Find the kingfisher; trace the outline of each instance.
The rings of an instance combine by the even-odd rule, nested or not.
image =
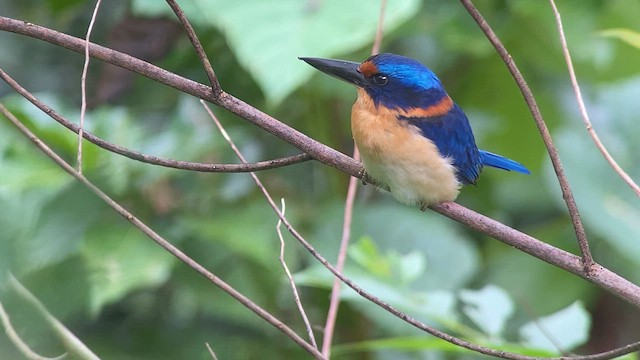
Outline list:
[[[358,97],[352,108],[351,127],[353,137],[362,159],[367,178],[377,185],[389,191],[400,202],[410,205],[417,205],[423,210],[432,205],[456,200],[462,185],[469,184],[475,185],[484,166],[530,174],[529,170],[518,162],[490,152],[478,149],[467,117],[460,107],[449,96],[438,77],[428,68],[414,59],[390,53],[383,53],[369,57],[363,63],[341,60],[304,57],[299,58],[320,71],[357,86]]]

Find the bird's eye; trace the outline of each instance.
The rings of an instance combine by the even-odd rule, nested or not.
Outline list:
[[[372,77],[374,83],[379,86],[383,86],[387,84],[388,83],[388,79],[386,75],[381,74],[377,74]]]

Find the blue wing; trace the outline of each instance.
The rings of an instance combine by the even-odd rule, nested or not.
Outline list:
[[[478,150],[469,122],[465,114],[458,106],[454,105],[449,112],[442,116],[420,118],[412,117],[402,117],[417,127],[422,131],[423,135],[433,141],[442,155],[453,159],[453,164],[457,171],[458,180],[465,184],[475,184],[481,172],[484,165],[510,171],[514,171],[530,175],[530,170],[518,162],[484,150]]]
[[[481,172],[483,163],[467,118],[463,111],[456,104],[445,115],[425,118],[405,117],[403,119],[418,127],[422,131],[423,135],[433,141],[442,155],[453,159],[453,165],[457,170],[457,176],[459,181],[465,184],[475,184]]]

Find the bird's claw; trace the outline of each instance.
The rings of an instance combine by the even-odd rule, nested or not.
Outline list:
[[[363,185],[366,185],[370,179],[364,168],[360,168],[362,169],[358,172],[358,176],[357,176],[361,181]]]

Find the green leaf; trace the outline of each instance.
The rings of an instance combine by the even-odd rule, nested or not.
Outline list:
[[[397,267],[399,271],[399,276],[402,284],[406,284],[410,283],[418,279],[425,272],[427,265],[425,256],[419,252],[415,251],[405,255],[401,257],[398,261]]]
[[[640,32],[637,32],[630,29],[624,28],[613,28],[611,29],[603,30],[598,33],[600,36],[617,39],[622,41],[640,50]]]
[[[588,340],[591,321],[588,313],[580,301],[576,301],[568,307],[548,316],[539,318],[522,326],[519,331],[520,336],[523,342],[532,347],[552,351],[560,352],[568,351],[578,346],[583,344]]]
[[[348,254],[352,260],[368,272],[384,281],[388,281],[403,285],[408,284],[417,279],[424,273],[426,266],[426,260],[423,254],[415,251],[405,255],[401,255],[394,251],[384,254],[380,253],[378,248],[370,236],[364,236],[357,242],[349,247]]]
[[[428,291],[413,291],[371,278],[362,273],[356,274],[352,272],[348,274],[353,281],[370,293],[399,310],[432,326],[442,326],[451,323],[457,323],[459,317],[456,308],[456,299],[452,292],[435,290]],[[351,289],[347,289],[342,292],[342,299],[349,302],[353,303],[355,307],[379,327],[391,334],[407,334],[414,329],[407,329],[405,323],[388,314],[381,315],[381,309],[362,297]]]
[[[262,265],[270,270],[277,262],[280,245],[276,231],[277,218],[271,209],[258,202],[242,206],[242,210],[229,208],[214,214],[207,214],[203,217],[197,216],[185,217],[179,220],[179,224],[184,225],[186,229],[208,242],[225,246],[219,250],[227,252],[232,256],[240,257]],[[291,209],[292,216],[287,216],[291,222],[296,217]],[[239,211],[242,215],[238,216]]]
[[[373,276],[370,272],[348,262],[343,273],[363,289],[400,310],[433,325],[442,324],[456,323],[458,318],[456,310],[456,299],[452,292],[436,290],[426,291],[408,289],[406,285],[389,279]],[[389,321],[393,318],[388,314],[381,316],[379,307],[366,300],[350,288],[345,287],[341,294],[341,299],[357,304],[356,308],[368,316],[373,321],[390,333],[406,333],[407,329],[404,323],[397,321]],[[333,281],[333,277],[322,265],[315,265],[294,275],[296,284],[301,285],[321,287],[327,289],[331,288]]]
[[[506,323],[513,314],[514,310],[513,302],[509,295],[502,289],[493,285],[488,285],[480,290],[461,290],[459,293],[460,298],[464,304],[463,311],[477,326],[493,339],[499,338],[504,330]]]
[[[13,271],[23,275],[29,272],[61,261],[71,255],[77,253],[86,231],[100,216],[100,200],[92,196],[83,188],[78,185],[68,187],[54,196],[46,196],[46,192],[29,194],[17,199],[20,203],[9,201],[3,204],[8,208],[3,210],[13,212],[7,219],[14,219],[12,224],[6,229],[0,230],[0,236],[7,231],[8,238],[13,244],[12,250],[14,266]],[[31,213],[25,214],[29,209],[33,209]]]
[[[104,305],[120,300],[131,291],[136,289],[158,285],[163,282],[169,277],[172,266],[175,261],[174,258],[133,227],[127,223],[117,225],[105,223],[103,227],[96,227],[87,235],[87,239],[81,251],[83,257],[90,272],[90,309],[92,314],[97,314]]]
[[[379,3],[366,0],[343,1],[339,0],[310,1],[290,0],[273,1],[257,0],[233,1],[219,0],[194,0],[181,2],[182,7],[192,21],[217,27],[225,36],[229,45],[241,64],[255,79],[271,105],[276,105],[295,89],[309,79],[316,71],[297,59],[300,56],[331,57],[358,49],[373,41],[377,26],[379,10]],[[388,32],[400,25],[417,12],[420,0],[388,0],[384,18],[384,30]],[[134,11],[157,14],[162,11],[156,1],[136,0],[133,5]],[[171,10],[165,5],[165,13]],[[215,65],[215,57],[211,60]]]
[[[477,255],[475,247],[459,231],[458,227],[435,214],[429,212],[425,213],[395,203],[377,205],[357,208],[358,218],[354,223],[352,232],[355,236],[359,234],[371,236],[382,251],[387,252],[392,251],[401,254],[408,254],[417,252],[423,256],[427,267],[423,275],[411,284],[414,289],[454,289],[463,285],[470,277],[474,275],[477,264]]]
[[[336,356],[354,353],[371,351],[388,350],[390,349],[404,351],[433,350],[445,351],[451,353],[468,353],[471,351],[455,345],[441,339],[427,336],[421,337],[395,337],[364,341],[334,346],[331,350],[332,355]]]
[[[392,350],[405,351],[434,350],[442,351],[451,354],[464,354],[472,353],[472,351],[462,347],[453,344],[441,339],[428,336],[421,336],[417,337],[394,337],[364,341],[333,346],[330,352],[335,356],[368,351]],[[552,356],[556,353],[547,351],[530,348],[515,344],[502,344],[480,343],[482,345],[499,350],[517,353],[523,355],[543,358]]]
[[[363,0],[355,1],[326,0],[321,2],[290,0],[272,2],[261,0],[252,0],[240,2],[220,1],[196,0],[203,14],[224,33],[239,61],[252,75],[260,86],[271,104],[276,104],[283,100],[291,91],[308,80],[315,71],[298,60],[298,56],[328,57],[355,50],[373,41],[377,25],[379,9],[378,4]],[[385,15],[385,30],[389,31],[410,17],[417,11],[419,2],[415,0],[390,0]]]
[[[2,170],[0,173],[0,193],[17,195],[31,189],[37,189],[38,191],[49,192],[54,191],[59,188],[72,181],[70,176],[43,155],[35,152],[34,148],[32,153],[28,151],[23,153],[18,156],[4,159],[0,159],[0,167]]]
[[[496,242],[491,242],[485,249],[487,255],[485,259],[486,263],[491,265],[482,276],[485,283],[494,284],[506,290],[512,298],[527,304],[528,308],[535,314],[546,314],[556,311],[577,298],[586,299],[592,298],[595,290],[590,284],[580,281],[575,281],[575,276],[565,271],[538,260],[527,254],[520,252]],[[539,239],[549,240],[552,245],[562,248],[568,248],[575,246],[575,239],[567,220],[555,221],[555,226],[549,225],[542,229],[538,229],[530,234]],[[549,296],[549,289],[562,289],[562,291]],[[525,316],[521,312],[517,312],[515,316],[520,317]]]
[[[391,275],[391,264],[388,258],[380,254],[376,245],[370,237],[365,236],[356,243],[350,246],[348,252],[350,258],[369,272],[374,275],[381,278],[390,279]]]
[[[352,239],[368,237],[374,241],[379,252],[389,257],[389,261],[395,262],[394,268],[406,277],[410,278],[414,276],[400,269],[409,266],[417,266],[413,270],[421,274],[415,280],[410,282],[410,288],[423,290],[436,289],[452,290],[460,288],[476,274],[478,265],[478,254],[475,246],[460,229],[457,225],[432,212],[423,212],[398,204],[393,200],[387,203],[382,202],[356,206],[352,227]],[[319,229],[312,238],[319,239],[336,240],[332,241],[319,241],[314,245],[328,260],[337,258],[338,241],[342,225],[343,203],[320,210],[324,215]],[[424,260],[411,259],[414,253],[419,254]],[[398,261],[390,259],[394,256],[398,257]],[[398,264],[409,260],[409,264]]]
[[[0,170],[0,196],[4,194],[15,197],[23,195],[28,191],[33,189],[51,194],[59,192],[64,185],[72,181],[71,177],[40,152],[28,139],[24,137],[11,125],[0,121]],[[31,110],[25,100],[17,99],[11,96],[6,98],[7,104],[20,120],[36,121],[38,131],[51,129],[34,119],[41,114],[25,115],[25,112]],[[58,135],[57,139],[65,138],[65,135]]]

